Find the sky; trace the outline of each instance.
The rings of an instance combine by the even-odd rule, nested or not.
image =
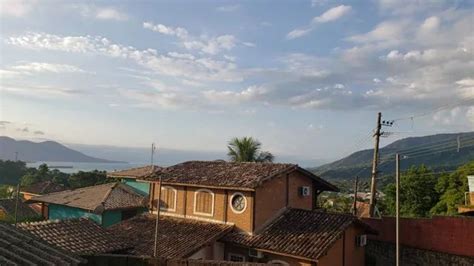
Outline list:
[[[317,0],[279,1],[95,1],[2,0],[0,6],[0,134],[20,139],[39,140],[50,139],[65,143],[130,147],[148,147],[153,141],[160,147],[185,150],[224,151],[231,137],[252,136],[263,142],[263,148],[276,154],[318,159],[338,158],[358,149],[371,147],[377,112],[383,112],[383,120],[394,120],[394,126],[384,129],[387,133],[382,143],[388,143],[402,137],[474,130],[474,1],[386,0],[346,1]]]

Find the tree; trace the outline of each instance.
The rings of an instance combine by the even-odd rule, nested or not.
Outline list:
[[[7,161],[0,160],[0,184],[2,184],[17,185],[21,178],[27,171],[26,163],[21,161],[11,161],[7,160]]]
[[[106,173],[107,172],[103,171],[93,170],[95,171],[86,172],[80,171],[71,175],[69,178],[69,184],[71,188],[77,188],[96,185],[106,183],[107,181]]]
[[[454,172],[450,174],[445,174],[440,177],[438,182],[435,188],[437,192],[441,195],[439,202],[430,210],[431,214],[451,215],[455,215],[458,213],[457,206],[464,204],[464,194],[468,191],[468,187],[467,176],[474,174],[474,161],[471,162],[460,167]]]
[[[413,166],[405,172],[401,174],[400,181],[400,212],[401,216],[410,217],[426,217],[430,215],[430,209],[439,201],[439,194],[436,190],[435,187],[437,183],[437,178],[432,171],[423,165],[419,166],[420,167]],[[381,204],[382,209],[388,214],[393,215],[395,214],[395,205],[396,191],[395,184],[391,183],[385,187],[384,191],[386,195]]]
[[[231,161],[236,162],[271,162],[274,160],[274,156],[269,152],[265,151],[261,151],[261,143],[257,140],[251,137],[245,137],[241,138],[234,138],[229,142],[228,147],[228,155]]]

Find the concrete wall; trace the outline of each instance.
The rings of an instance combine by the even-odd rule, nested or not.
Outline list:
[[[61,220],[77,218],[86,218],[90,219],[99,224],[102,224],[102,216],[82,209],[69,207],[63,205],[49,204],[48,209],[48,216],[50,220],[54,220],[56,219]]]
[[[444,217],[439,216],[428,219],[422,218],[400,218],[400,241],[402,245],[418,249],[428,250],[462,256],[474,257],[474,217]],[[369,239],[392,243],[395,242],[395,217],[384,217],[381,219],[375,219],[365,218],[362,220],[379,232],[378,236],[370,236]]]
[[[458,265],[461,266],[470,266],[474,265],[474,258],[472,258],[444,253],[426,250],[412,248],[405,246],[401,246],[400,255],[401,260],[399,265],[410,266],[418,266],[422,265],[433,266]],[[369,240],[366,249],[367,266],[390,266],[395,265],[395,245],[392,243],[373,240]]]
[[[131,178],[125,178],[121,180],[123,181],[122,182],[134,188],[139,191],[142,195],[146,196],[149,195],[150,183],[146,182],[140,182],[135,179]]]

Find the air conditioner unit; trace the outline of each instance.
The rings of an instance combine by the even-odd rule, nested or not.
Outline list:
[[[300,188],[300,195],[306,197],[306,196],[310,196],[311,195],[311,191],[309,186],[303,186],[301,187]]]
[[[260,251],[252,249],[249,249],[249,257],[259,258],[263,258],[263,253]]]
[[[367,245],[367,235],[360,235],[356,237],[357,246],[362,247]]]

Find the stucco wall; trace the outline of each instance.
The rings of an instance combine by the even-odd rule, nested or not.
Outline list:
[[[82,209],[69,207],[63,205],[49,204],[48,212],[48,216],[50,220],[60,219],[58,220],[60,220],[76,218],[87,218],[92,220],[99,224],[102,224],[102,219],[101,215],[98,215],[87,211]]]
[[[150,184],[151,183],[145,182],[141,182],[136,180],[132,178],[126,178],[122,179],[122,182],[134,188],[140,192],[141,194],[146,196],[149,194]]]
[[[313,206],[313,192],[314,194],[312,180],[298,172],[295,171],[289,174],[289,187],[288,191],[289,195],[289,207],[311,210]],[[302,196],[300,193],[300,188],[304,186],[310,187],[310,196]]]

